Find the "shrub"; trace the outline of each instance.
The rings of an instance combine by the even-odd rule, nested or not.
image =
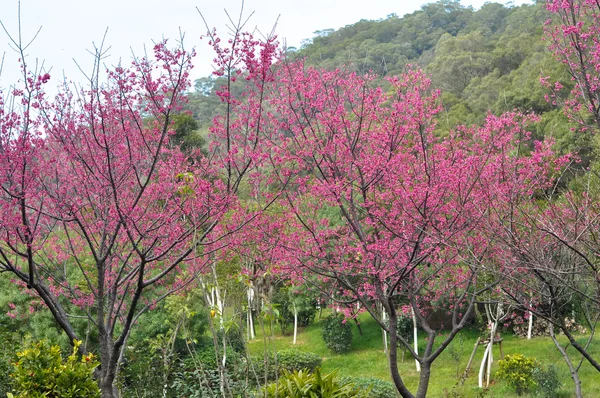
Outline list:
[[[80,358],[77,354],[81,341],[76,341],[71,355],[64,361],[61,355],[61,350],[59,346],[50,346],[47,341],[43,340],[27,347],[21,352],[17,353],[18,360],[14,365],[14,370],[11,375],[13,387],[17,398],[35,398],[39,397],[56,398],[95,398],[100,397],[100,391],[92,376],[93,369],[98,365],[93,354],[85,355]]]
[[[545,369],[539,365],[534,371],[533,376],[535,381],[540,389],[543,396],[547,398],[552,398],[556,397],[558,392],[562,386],[562,382],[561,382],[557,367],[553,364],[551,364]]]
[[[317,367],[321,366],[322,361],[321,357],[316,354],[308,352],[304,352],[294,349],[288,349],[277,352],[277,360],[280,373],[284,370],[292,372],[293,371],[305,369],[311,372],[315,371]]]
[[[412,339],[413,335],[413,323],[412,318],[404,315],[399,315],[397,318],[397,334],[398,334],[408,341]],[[401,344],[403,343],[398,343]]]
[[[11,381],[10,374],[12,370],[12,365],[11,363],[15,354],[13,347],[20,345],[20,338],[18,338],[16,333],[9,332],[10,329],[4,327],[1,316],[0,317],[0,342],[3,342],[0,346],[0,397],[6,397],[7,393],[11,391],[10,387]]]
[[[227,346],[231,348],[236,352],[240,354],[245,354],[245,339],[243,333],[241,329],[237,327],[231,327],[225,333]],[[220,329],[217,333],[217,337],[220,345],[221,343],[224,329]]]
[[[194,358],[188,357],[179,361],[177,369],[173,375],[169,391],[169,397],[182,397],[191,398],[214,397],[221,396],[220,387],[220,376],[219,371],[216,366],[212,367],[210,365],[216,362],[210,359],[210,355],[201,354]],[[228,386],[234,397],[243,396],[246,389],[246,367],[245,360],[236,353],[232,351],[234,355],[228,356],[225,371]],[[208,349],[202,352],[209,354]],[[212,355],[214,358],[214,351]]]
[[[275,380],[278,374],[276,364],[276,354],[272,352],[267,353],[267,358],[264,357],[264,355],[254,356],[250,358],[251,360],[249,371],[250,375],[251,375],[250,379],[254,381],[254,372],[257,378],[262,382],[265,380],[265,375],[266,373],[267,380],[271,381]],[[268,369],[267,366],[267,359],[268,361]]]
[[[311,372],[315,371],[317,367],[321,366],[322,360],[316,353],[304,352],[294,349],[281,350],[275,354],[270,352],[268,355],[268,371],[267,380],[275,380],[276,375],[281,375],[285,371],[291,372],[303,370],[307,370]],[[256,356],[252,358],[255,373],[260,380],[264,380],[265,371],[265,360],[264,356]]]
[[[118,376],[118,381],[119,389],[125,392],[124,397],[147,396],[159,396],[162,392],[164,381],[162,375],[164,365],[161,353],[148,349],[148,344],[131,345],[128,348]]]
[[[505,359],[499,361],[499,369],[496,375],[501,379],[502,379],[515,388],[518,395],[522,394],[530,388],[536,385],[533,375],[534,375],[534,370],[539,366],[535,358],[528,358],[521,354],[516,354],[512,355],[506,355]]]
[[[305,371],[299,371],[291,372],[285,371],[278,383],[273,383],[266,386],[262,389],[262,395],[266,398],[301,398],[305,397],[318,398],[367,398],[364,394],[352,384],[344,384],[336,379],[336,372],[322,375],[318,367],[313,374]]]
[[[397,396],[396,389],[392,382],[386,381],[373,377],[345,377],[340,380],[345,384],[352,384],[367,398],[392,398]]]
[[[323,323],[322,336],[328,348],[337,353],[343,353],[349,351],[352,341],[352,332],[349,324],[345,320],[344,316],[340,314],[338,315],[333,314],[326,318]]]

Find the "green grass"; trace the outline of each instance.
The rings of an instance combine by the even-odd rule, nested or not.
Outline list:
[[[383,350],[382,335],[378,326],[367,313],[358,317],[365,335],[360,336],[356,327],[352,322],[353,336],[351,351],[345,354],[336,354],[327,349],[321,335],[320,323],[318,319],[313,325],[299,331],[296,347],[292,345],[292,336],[281,336],[278,329],[275,330],[275,337],[267,338],[267,347],[271,350],[280,350],[293,347],[303,351],[314,352],[323,358],[323,369],[326,373],[339,368],[339,376],[371,376],[391,381],[386,358]],[[428,396],[433,397],[444,397],[446,393],[457,392],[458,396],[475,397],[482,391],[477,387],[477,375],[485,347],[479,347],[469,376],[463,386],[457,386],[457,364],[448,350],[454,350],[458,355],[458,373],[462,375],[478,335],[476,330],[464,330],[460,334],[433,364]],[[534,357],[545,365],[553,363],[558,366],[563,384],[559,397],[574,397],[573,384],[566,365],[549,337],[538,337],[531,340],[522,339],[504,332],[503,350],[505,355],[520,353],[526,356]],[[582,365],[580,372],[584,397],[600,397],[600,374],[587,362]],[[486,397],[517,397],[510,386],[494,378],[500,356],[499,347],[494,345],[494,364],[492,370],[492,383]],[[400,374],[410,390],[416,392],[419,375],[415,368],[415,362],[407,352],[404,363],[398,363]],[[258,327],[259,336],[248,344],[249,352],[254,355],[260,355],[264,349],[264,341]],[[596,357],[600,356],[600,345],[597,341],[592,343],[590,350]],[[425,346],[424,335],[421,334],[419,346]],[[573,358],[578,358],[572,348],[568,348]],[[564,347],[567,339],[559,338]],[[532,394],[523,396],[536,396]]]

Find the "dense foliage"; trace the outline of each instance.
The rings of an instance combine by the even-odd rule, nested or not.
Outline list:
[[[60,346],[52,345],[47,341],[43,340],[26,346],[23,351],[17,353],[17,358],[11,376],[14,395],[9,393],[9,398],[13,396],[17,398],[100,398],[100,391],[92,373],[99,364],[93,354],[80,356],[77,352],[82,342],[76,341],[71,354],[66,359],[62,358]]]
[[[322,374],[319,367],[312,373],[304,371],[285,372],[278,382],[265,386],[262,392],[266,398],[302,398],[306,397],[317,398],[360,398],[366,396],[360,390],[356,388],[350,383],[344,384],[339,381],[335,372],[328,374]]]
[[[359,389],[366,395],[366,398],[388,398],[396,396],[396,390],[393,383],[373,377],[343,377],[340,381],[344,384],[350,384]]]
[[[499,361],[499,369],[496,375],[501,379],[506,380],[507,383],[514,387],[518,395],[521,395],[536,385],[534,377],[534,371],[539,365],[535,358],[529,358],[519,354],[507,355],[504,359]]]
[[[322,335],[327,347],[336,353],[342,353],[347,351],[350,349],[352,342],[352,332],[349,324],[342,314],[333,314],[326,318],[323,324]]]

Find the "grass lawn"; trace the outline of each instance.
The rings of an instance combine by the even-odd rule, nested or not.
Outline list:
[[[321,356],[323,360],[323,371],[328,372],[337,369],[340,376],[371,376],[391,381],[383,348],[381,330],[368,314],[362,314],[359,318],[364,334],[360,336],[356,327],[352,322],[353,338],[351,351],[345,354],[336,354],[327,349],[322,339],[319,320],[305,329],[299,330],[296,347],[292,345],[292,336],[282,336],[277,328],[274,337],[267,339],[268,349],[279,350],[293,347],[303,351],[312,352]],[[478,396],[493,397],[517,397],[514,391],[502,381],[493,380],[489,390],[486,395],[481,395],[481,391],[477,386],[477,375],[485,347],[479,346],[469,377],[462,386],[456,386],[458,378],[456,374],[462,375],[478,335],[476,330],[463,330],[434,363],[428,394],[432,397],[457,396],[474,397]],[[573,384],[566,365],[549,337],[538,337],[528,341],[506,333],[502,335],[504,355],[520,353],[526,356],[534,357],[546,365],[553,363],[559,367],[563,385],[559,397],[573,397]],[[585,361],[580,371],[584,397],[600,397],[600,374]],[[404,363],[399,363],[400,374],[410,390],[416,392],[418,377],[414,360],[407,354]],[[264,347],[264,340],[258,329],[259,336],[247,345],[251,354],[262,354]],[[497,364],[500,357],[499,348],[495,344],[492,378],[497,369]],[[598,357],[600,353],[600,345],[596,340],[590,347],[592,354]],[[451,349],[458,355],[458,363],[450,353]],[[420,336],[420,347],[425,345],[424,336]],[[572,346],[568,351],[576,358]],[[565,346],[566,339],[559,339]],[[536,396],[532,394],[523,396]],[[458,395],[452,395],[455,391]]]

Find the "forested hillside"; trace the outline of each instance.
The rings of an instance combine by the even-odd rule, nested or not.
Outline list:
[[[402,16],[393,14],[376,21],[363,20],[338,30],[327,29],[315,32],[315,37],[298,49],[289,47],[288,56],[292,58],[306,58],[308,64],[326,68],[352,69],[360,73],[374,73],[382,77],[397,75],[406,71],[407,65],[424,69],[432,80],[432,87],[441,90],[444,109],[438,116],[438,131],[442,133],[458,125],[480,123],[484,120],[488,111],[497,114],[514,110],[533,112],[541,116],[541,121],[533,126],[537,139],[549,134],[557,140],[557,149],[561,152],[578,151],[585,159],[590,153],[590,135],[572,131],[576,126],[569,124],[559,105],[554,105],[544,98],[550,91],[539,82],[542,77],[549,77],[549,81],[561,81],[565,95],[573,86],[566,69],[552,55],[543,39],[544,25],[550,17],[543,0],[534,5],[513,6],[490,2],[476,10],[462,5],[459,1],[443,0],[422,7],[419,11]],[[200,126],[207,127],[215,114],[224,111],[218,100],[212,93],[221,84],[218,79],[204,78],[197,81],[189,106]]]

